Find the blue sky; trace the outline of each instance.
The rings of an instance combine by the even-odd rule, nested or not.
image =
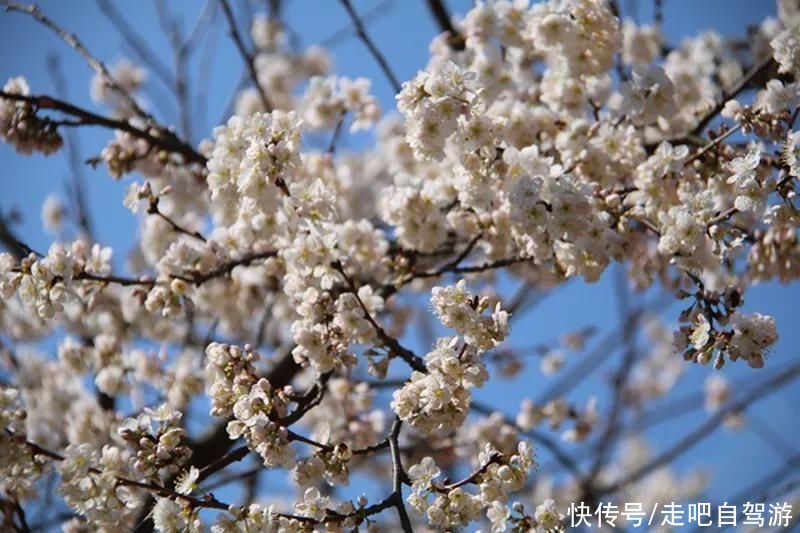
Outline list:
[[[88,91],[92,72],[81,58],[45,29],[23,15],[0,13],[0,81],[22,74],[27,78],[34,94],[54,93],[45,57],[56,53],[68,83],[68,100],[94,110]],[[39,214],[42,201],[50,191],[63,192],[70,175],[63,151],[48,158],[18,156],[10,146],[0,144],[0,209],[5,213],[15,208],[23,217],[16,229],[33,248],[46,250],[52,238],[43,231]],[[551,339],[556,333],[589,325],[597,326],[602,332],[617,326],[613,284],[614,268],[598,283],[590,286],[578,281],[568,284],[518,320],[510,342],[516,345],[528,345]],[[680,472],[702,465],[715,475],[709,493],[713,499],[725,497],[781,464],[782,459],[765,440],[763,428],[744,430],[735,435],[720,431],[675,463]],[[437,32],[422,0],[397,0],[388,3],[373,0],[353,2],[360,13],[382,3],[388,12],[368,24],[368,30],[401,80],[407,80],[426,64],[428,42]],[[664,1],[664,30],[670,45],[702,29],[712,28],[723,34],[744,37],[745,27],[775,13],[773,2],[750,0],[705,0],[701,2]],[[86,168],[90,208],[99,240],[114,247],[117,264],[121,266],[135,228],[135,219],[121,204],[127,181],[115,182],[103,170]],[[42,0],[38,4],[55,20],[81,37],[89,50],[108,63],[131,55],[107,20],[100,15],[93,0]],[[749,290],[744,310],[765,312],[776,316],[781,339],[766,367],[782,367],[798,357],[799,334],[797,316],[800,287],[796,284],[786,286],[770,283]],[[202,75],[208,84],[208,110],[195,116],[194,143],[207,135],[220,117],[243,68],[241,62],[220,20],[214,31],[215,60],[211,69]],[[285,17],[304,45],[319,42],[349,24],[348,17],[336,0],[288,0]],[[335,73],[348,76],[365,76],[373,80],[373,89],[386,110],[394,109],[393,91],[360,41],[352,35],[339,40],[333,49]],[[795,406],[800,403],[800,387],[796,383],[752,408],[751,413],[798,452],[796,442],[800,432]],[[537,397],[546,384],[535,364],[515,380],[493,382],[478,394],[478,398],[512,414],[523,396]],[[172,62],[168,44],[158,25],[154,3],[143,1],[115,2],[167,64]],[[667,447],[679,434],[701,423],[706,416],[698,409],[649,433],[656,448]],[[579,403],[592,394],[598,394],[603,406],[605,382],[617,362],[610,360],[569,397]],[[99,153],[111,134],[102,129],[82,129],[79,133],[83,159]],[[700,390],[709,368],[691,366],[674,395],[678,397]],[[163,2],[189,25],[206,2],[198,0]],[[652,2],[620,1],[625,14],[637,9],[639,21],[651,21]],[[151,74],[146,93],[153,103],[171,100],[162,84]],[[727,366],[723,372],[732,379],[758,380],[761,375],[740,364]],[[369,141],[364,137],[345,139],[339,149],[357,149]],[[464,13],[471,1],[447,1],[452,12]],[[680,309],[673,305],[665,314],[672,324]],[[192,80],[196,80],[200,52],[192,64]],[[570,363],[580,362],[581,355],[570,357]],[[173,123],[176,117],[157,115]]]

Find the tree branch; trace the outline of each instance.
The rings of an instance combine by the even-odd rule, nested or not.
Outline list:
[[[404,533],[413,533],[413,529],[404,502],[402,490],[402,484],[407,481],[408,477],[403,467],[400,452],[398,440],[402,424],[400,418],[396,416],[394,420],[389,438],[389,442],[391,450],[393,470],[393,494],[389,497],[394,499],[393,503],[397,510]]]
[[[771,54],[761,59],[746,73],[740,78],[728,92],[724,92],[720,101],[710,110],[705,115],[691,131],[692,134],[700,134],[705,128],[722,110],[727,102],[733,99],[746,89],[752,80],[775,64],[774,60]]]
[[[52,109],[80,119],[75,125],[93,125],[100,126],[115,130],[121,130],[146,141],[155,147],[182,155],[187,162],[199,163],[204,166],[207,161],[205,157],[176,137],[170,132],[158,130],[164,137],[157,136],[135,126],[124,120],[113,119],[99,115],[59,99],[44,95],[39,96],[14,94],[0,91],[0,98],[26,102],[40,109]]]
[[[445,5],[443,0],[426,0],[427,5],[434,19],[438,25],[441,31],[447,34],[447,43],[454,51],[461,51],[465,49],[465,39],[463,35],[455,29],[452,23],[450,15]]]
[[[732,413],[740,411],[761,398],[775,392],[782,386],[787,384],[800,375],[800,364],[795,364],[785,371],[761,384],[744,397],[729,404],[669,449],[638,469],[618,481],[592,491],[596,497],[615,492],[624,487],[639,480],[660,467],[671,462],[710,435]]]
[[[87,239],[93,240],[93,234],[90,216],[86,198],[86,182],[81,161],[80,148],[78,136],[71,130],[67,130],[65,137],[65,147],[72,180],[71,196],[73,201],[74,213],[78,227],[82,229]],[[59,97],[66,98],[66,83],[61,71],[59,59],[54,55],[48,55],[47,59],[48,71],[51,77],[55,90]]]
[[[131,49],[139,58],[142,62],[146,64],[166,86],[171,88],[174,82],[172,74],[168,68],[160,59],[156,53],[150,48],[145,40],[135,31],[124,17],[109,0],[96,0],[98,7],[101,12],[112,24],[120,34]]]
[[[177,232],[188,236],[198,240],[203,243],[207,242],[206,238],[198,231],[191,231],[179,225],[171,218],[163,213],[159,208],[159,197],[153,195],[150,199],[147,214],[156,215],[169,224],[172,229]]]
[[[255,60],[254,55],[248,52],[237,26],[236,21],[228,0],[220,0],[224,13],[228,23],[231,36],[241,56],[245,63],[251,78],[257,89],[262,104],[266,112],[272,111],[273,107],[263,87],[258,80],[258,74],[255,67]]]
[[[353,281],[346,273],[342,265],[339,261],[335,261],[332,266],[342,275],[346,282],[350,292],[354,295],[357,301],[365,314],[365,317],[373,327],[382,343],[395,355],[400,357],[415,370],[420,372],[427,373],[423,359],[401,345],[398,340],[389,335],[383,328],[372,316],[358,294],[358,290]]]
[[[442,485],[434,485],[434,489],[439,492],[448,493],[453,490],[460,487],[471,483],[476,482],[477,478],[485,473],[492,464],[499,463],[503,458],[503,454],[499,452],[495,451],[490,456],[486,463],[478,467],[471,473],[459,481],[453,483]]]
[[[105,65],[91,54],[78,38],[72,33],[67,32],[46,15],[34,4],[28,5],[4,0],[0,0],[0,4],[5,6],[6,11],[14,11],[29,15],[56,34],[61,40],[74,49],[84,58],[89,65],[103,80],[107,85],[119,95],[130,109],[140,116],[156,124],[155,119],[141,108],[128,92],[121,87],[110,73]]]
[[[349,14],[355,28],[357,34],[368,49],[389,81],[395,93],[399,93],[401,89],[401,85],[396,76],[391,69],[385,57],[378,49],[367,33],[362,21],[349,0],[340,0],[340,2]]]
[[[196,498],[188,495],[182,494],[170,489],[154,483],[143,482],[120,476],[114,476],[117,481],[120,485],[138,488],[166,497],[170,497],[186,501],[190,506],[195,507],[212,508],[216,509],[227,510],[229,505],[218,500],[212,495],[208,495],[202,498]],[[26,440],[21,436],[7,429],[5,430],[13,439],[23,439],[24,442],[34,455],[43,456],[56,461],[64,461],[65,457],[62,455],[47,449],[31,441]],[[96,474],[103,474],[102,470],[95,468],[89,468],[89,471]]]

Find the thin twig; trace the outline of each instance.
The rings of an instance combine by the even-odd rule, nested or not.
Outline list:
[[[109,0],[96,0],[98,7],[103,15],[107,18],[120,34],[123,38],[128,46],[148,68],[155,73],[158,78],[170,89],[173,85],[173,78],[172,74],[168,68],[160,59],[156,53],[148,46],[147,41],[140,36],[122,14]]]
[[[479,477],[485,473],[492,464],[499,463],[503,458],[503,454],[497,451],[493,451],[485,463],[477,468],[472,472],[459,481],[443,485],[434,485],[434,490],[441,492],[448,493],[455,489],[471,483],[476,483]]]
[[[246,266],[258,260],[274,257],[277,252],[271,251],[247,254],[238,259],[230,260],[207,272],[173,275],[171,277],[199,286],[211,280],[228,274],[238,266]],[[87,271],[83,271],[73,275],[72,281],[90,281],[123,286],[140,286],[151,287],[158,283],[157,279],[144,277],[140,278],[129,278],[120,276],[95,274]],[[2,225],[0,225],[0,239],[2,236]],[[62,279],[58,276],[53,280],[57,281]],[[15,268],[14,272],[19,271]]]
[[[413,272],[397,282],[384,285],[380,288],[379,292],[384,299],[396,293],[399,289],[417,279],[422,279],[441,276],[446,273],[463,274],[471,274],[485,272],[499,269],[517,264],[526,262],[532,259],[526,256],[517,256],[514,257],[496,260],[476,265],[460,266],[452,261],[443,267],[427,271],[417,272]]]
[[[325,153],[334,154],[336,147],[336,145],[340,137],[341,131],[343,127],[346,116],[346,111],[342,112],[336,124],[331,138]]]
[[[666,451],[620,480],[605,486],[597,488],[594,493],[597,497],[615,492],[624,487],[639,480],[660,467],[671,462],[703,440],[722,424],[730,414],[741,411],[749,405],[766,396],[777,391],[780,387],[787,384],[800,375],[800,364],[795,364],[787,370],[761,384],[741,399],[730,403],[705,422]]]
[[[158,216],[163,220],[168,223],[173,230],[177,232],[193,238],[205,243],[207,242],[206,238],[198,231],[192,231],[187,229],[176,223],[173,219],[162,212],[159,207],[159,197],[153,196],[150,200],[147,213]]]
[[[77,224],[83,231],[88,240],[93,240],[93,232],[86,197],[86,182],[83,170],[81,153],[78,135],[73,130],[67,129],[65,136],[65,148],[72,179],[71,195],[73,200],[74,213]],[[48,70],[56,92],[60,98],[67,98],[66,85],[57,55],[48,55],[47,60]]]
[[[350,0],[339,0],[348,13],[352,21],[358,36],[366,46],[391,84],[395,93],[399,93],[401,89],[401,85],[396,76],[391,69],[384,55],[378,49],[367,33],[365,28],[361,19],[352,6]]]
[[[329,49],[333,47],[346,38],[354,34],[355,25],[351,22],[318,42],[318,46]],[[395,0],[383,0],[359,15],[362,23],[366,23],[388,14]]]
[[[420,372],[427,373],[427,370],[422,359],[411,351],[401,345],[398,340],[389,335],[384,329],[372,316],[370,312],[359,296],[358,291],[352,279],[347,274],[339,261],[335,261],[332,266],[342,275],[350,291],[355,297],[365,316],[372,326],[381,342],[395,355],[400,357],[415,370]]]
[[[705,115],[697,124],[690,133],[697,134],[701,133],[714,117],[721,112],[727,102],[733,99],[741,93],[756,76],[774,65],[774,60],[771,53],[760,60],[734,84],[730,91],[724,92],[720,101],[710,110]]]
[[[120,485],[138,488],[163,496],[184,500],[191,506],[227,510],[229,505],[218,500],[212,495],[208,495],[201,498],[196,498],[188,495],[182,494],[163,486],[152,483],[143,482],[120,476],[114,476],[117,481]],[[65,457],[62,455],[47,449],[31,441],[23,440],[25,444],[31,451],[35,455],[42,456],[57,461],[64,461]],[[6,428],[6,431],[12,439],[18,439],[22,437],[14,433]],[[95,468],[89,468],[89,471],[96,474],[103,474],[102,470]]]
[[[456,257],[451,261],[446,263],[437,269],[435,276],[441,275],[446,272],[451,272],[455,269],[457,269],[462,261],[467,258],[484,234],[479,232]]]
[[[197,480],[198,483],[206,479],[210,476],[219,471],[222,470],[231,464],[239,461],[245,458],[250,452],[249,448],[246,446],[242,446],[227,453],[223,456],[200,470]]]
[[[14,11],[29,15],[55,33],[63,41],[78,52],[111,89],[116,92],[133,112],[155,124],[155,119],[148,113],[142,109],[126,90],[121,87],[102,62],[92,55],[79,39],[72,33],[67,32],[45,14],[34,4],[28,5],[4,0],[0,0],[0,4],[4,5],[7,11]]]
[[[710,150],[714,148],[729,137],[737,132],[741,129],[741,125],[738,124],[721,135],[716,137],[710,142],[705,145],[696,152],[683,163],[687,165],[690,163],[700,158]]]
[[[247,49],[240,33],[238,29],[237,24],[228,0],[220,0],[223,10],[229,26],[230,33],[240,54],[248,69],[250,76],[258,91],[260,99],[265,111],[269,112],[274,108],[258,78],[258,74],[255,67],[255,58]]]
[[[289,415],[280,420],[280,424],[287,427],[292,424],[298,421],[308,412],[322,401],[326,390],[326,386],[332,374],[331,372],[326,372],[320,376],[319,380],[312,385],[297,401],[298,407]]]
[[[22,259],[31,254],[41,256],[41,254],[37,252],[16,236],[9,226],[5,217],[0,212],[0,241],[9,252],[18,260]]]

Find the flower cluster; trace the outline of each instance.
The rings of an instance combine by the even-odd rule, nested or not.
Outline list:
[[[118,435],[136,451],[136,459],[133,465],[134,470],[142,476],[159,480],[169,474],[173,473],[177,467],[190,457],[192,451],[182,442],[185,438],[186,431],[178,425],[182,413],[175,411],[170,411],[168,405],[164,404],[157,409],[145,408],[144,412],[135,418],[127,418],[118,429]]]
[[[208,163],[207,183],[211,192],[212,208],[215,217],[218,221],[229,224],[247,213],[254,229],[259,228],[265,235],[269,233],[281,206],[282,189],[287,190],[287,184],[292,182],[292,177],[301,164],[299,153],[299,120],[294,112],[285,113],[276,111],[271,114],[256,113],[246,118],[232,116],[226,126],[220,126],[214,129],[215,145]]]
[[[110,273],[111,248],[94,244],[90,249],[85,241],[78,240],[69,245],[58,243],[51,245],[47,255],[41,258],[32,253],[18,262],[9,254],[0,254],[0,293],[5,300],[11,298],[16,294],[24,305],[43,319],[50,319],[63,312],[65,306],[73,295],[70,291],[73,281],[77,278]]]
[[[308,458],[299,460],[294,470],[293,479],[301,488],[316,484],[323,478],[331,486],[347,485],[349,481],[349,469],[348,464],[352,456],[352,452],[346,444],[338,444],[330,451],[320,451]]]
[[[124,117],[132,115],[134,110],[130,109],[128,104],[115,89],[110,86],[104,76],[97,73],[92,79],[90,85],[90,94],[94,102],[105,105],[113,109],[115,115]],[[126,59],[121,59],[112,66],[109,72],[117,87],[129,94],[141,88],[147,80],[147,71],[141,67]]]
[[[252,385],[257,381],[253,364],[259,359],[259,354],[246,345],[243,350],[240,346],[212,343],[206,348],[206,369],[208,388],[208,394],[211,399],[211,416],[231,416],[234,405],[238,399],[248,394]]]
[[[280,420],[288,414],[289,399],[284,390],[274,390],[267,379],[257,378],[253,363],[259,359],[259,354],[248,345],[243,348],[216,343],[211,343],[206,350],[208,362],[206,368],[210,383],[209,392],[212,401],[211,416],[234,416],[227,424],[227,432],[232,440],[243,436],[247,442],[248,446],[261,456],[266,467],[288,466],[293,458],[293,452],[289,445],[289,435],[286,428],[281,425]]]
[[[432,291],[431,302],[434,312],[444,325],[454,330],[461,335],[466,343],[477,348],[479,352],[487,351],[503,341],[509,332],[509,314],[501,309],[501,305],[498,301],[493,312],[489,317],[482,314],[489,306],[490,298],[484,297],[472,296],[467,289],[465,280],[461,280],[455,286],[441,287],[435,287]]]
[[[450,61],[433,70],[419,72],[413,80],[403,84],[403,89],[397,97],[398,109],[406,116],[407,140],[418,157],[441,159],[444,155],[444,146],[448,138],[459,129],[467,130],[467,122],[458,118],[469,114],[474,95],[476,75]]]
[[[331,129],[336,128],[339,121],[343,120],[346,113],[353,113],[354,119],[350,127],[351,133],[370,128],[379,120],[381,112],[377,99],[369,93],[370,81],[364,78],[355,79],[330,77],[326,78],[315,77],[310,80],[302,106],[304,110],[303,115],[304,124],[313,129]]]
[[[800,73],[800,38],[798,38],[797,27],[798,21],[795,21],[795,26],[786,30],[772,40],[770,44],[774,51],[774,57],[780,66],[779,72],[790,73],[796,76]]]
[[[63,140],[57,129],[57,125],[48,120],[40,118],[36,115],[36,107],[29,102],[0,97],[0,140],[13,145],[17,151],[23,154],[31,154],[36,151],[49,155],[59,150],[63,144]],[[3,92],[13,95],[29,96],[30,92],[26,79],[19,77],[9,80],[3,87]]]
[[[247,395],[239,397],[232,407],[234,419],[227,424],[227,432],[232,440],[244,436],[248,446],[261,456],[265,466],[270,467],[282,466],[287,467],[291,465],[294,457],[293,451],[289,446],[289,435],[287,429],[280,425],[279,418],[285,416],[287,411],[286,400],[280,391],[274,391],[266,379],[260,378],[250,389]]]
[[[41,475],[42,465],[37,463],[32,452],[28,447],[25,441],[24,424],[26,413],[19,401],[19,391],[11,387],[0,386],[0,424],[4,429],[0,434],[0,477],[0,491],[16,498],[30,497],[34,495],[34,482]]]
[[[412,373],[410,380],[393,394],[392,408],[398,416],[420,432],[427,433],[452,430],[461,427],[469,413],[471,398],[470,388],[482,386],[489,376],[485,366],[475,348],[467,344],[460,343],[457,337],[438,339],[435,349],[425,356],[426,373],[416,371]]]
[[[61,476],[60,492],[69,506],[80,514],[89,523],[105,528],[133,526],[138,500],[137,495],[127,487],[120,485],[117,476],[127,474],[127,459],[118,447],[105,446],[100,454],[87,445],[69,445],[64,452],[64,460],[58,464],[58,470]]]
[[[421,462],[410,467],[408,473],[412,486],[412,493],[408,498],[408,502],[415,511],[426,514],[431,525],[444,530],[462,527],[478,519],[481,513],[485,509],[493,531],[504,531],[508,512],[504,504],[508,498],[508,494],[519,490],[523,487],[530,470],[537,465],[531,446],[526,441],[520,441],[515,453],[507,458],[489,445],[478,456],[479,467],[463,481],[448,485],[437,480],[441,472],[431,457],[424,457]],[[478,494],[473,494],[462,488],[469,484],[475,484],[479,489]]]
[[[675,345],[678,350],[684,351],[684,358],[705,365],[713,359],[715,368],[721,368],[725,362],[725,353],[732,363],[741,358],[752,368],[763,368],[766,357],[772,346],[779,340],[774,319],[759,313],[744,314],[736,309],[742,305],[741,294],[734,286],[722,293],[711,291],[698,291],[694,297],[694,303],[682,313],[682,318],[687,324],[681,327],[675,336]]]
[[[180,502],[170,498],[158,498],[153,508],[153,523],[157,531],[164,533],[178,533],[182,532],[199,533],[203,532],[203,527],[198,515],[197,511],[181,504]]]

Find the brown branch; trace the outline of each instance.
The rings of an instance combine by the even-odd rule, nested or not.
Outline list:
[[[50,109],[70,115],[80,120],[73,125],[94,125],[122,131],[129,133],[135,137],[142,139],[154,146],[164,150],[182,155],[187,162],[193,162],[205,165],[208,160],[202,155],[169,132],[159,130],[164,137],[156,136],[148,131],[137,127],[124,120],[118,120],[99,115],[59,99],[44,95],[39,96],[14,94],[0,91],[0,98],[17,101],[26,102],[40,109]]]
[[[150,278],[144,278],[138,279],[112,275],[102,275],[90,273],[90,272],[83,271],[73,276],[72,280],[85,281],[91,281],[109,284],[116,284],[122,286],[134,286],[138,285],[145,286],[154,286],[157,280]]]
[[[172,229],[177,232],[193,238],[205,243],[207,242],[206,238],[198,231],[191,231],[179,225],[171,218],[163,213],[159,208],[159,202],[160,198],[156,196],[152,196],[149,201],[148,214],[156,215],[169,224]]]
[[[495,450],[490,456],[486,462],[471,473],[459,481],[450,484],[438,485],[434,484],[433,488],[437,491],[447,493],[455,489],[471,483],[476,483],[481,475],[485,474],[486,472],[492,464],[500,463],[503,458],[503,454]]]
[[[0,212],[0,242],[17,260],[21,260],[31,254],[42,256],[30,247],[16,236],[9,226],[4,216]]]
[[[723,141],[741,129],[741,125],[738,124],[721,135],[716,137],[710,142],[706,144],[688,158],[683,164],[687,165],[700,158]]]
[[[225,468],[231,464],[239,461],[245,458],[250,453],[250,449],[246,446],[242,446],[227,453],[218,459],[207,465],[200,470],[197,481],[198,483],[206,479],[215,473]]]
[[[450,15],[445,5],[443,0],[426,0],[428,8],[439,27],[442,32],[447,34],[447,43],[454,51],[461,51],[465,49],[466,40],[464,36],[453,26]]]
[[[340,137],[341,132],[346,116],[346,111],[341,113],[341,114],[336,124],[330,141],[326,150],[326,153],[330,154],[334,154],[336,147],[336,145]]]
[[[20,13],[27,14],[52,31],[63,41],[78,52],[111,89],[115,91],[132,111],[155,124],[156,122],[152,116],[141,108],[125,89],[121,87],[110,73],[105,65],[91,54],[79,39],[72,33],[67,32],[46,15],[34,4],[28,5],[4,0],[0,1],[5,7],[6,11],[15,11]]]
[[[482,237],[482,233],[478,233],[467,245],[458,256],[451,261],[446,263],[439,268],[437,270],[434,275],[438,276],[446,272],[451,272],[458,268],[460,264],[472,251]]]
[[[451,261],[444,266],[433,270],[418,272],[413,272],[404,278],[393,284],[387,284],[381,287],[379,292],[384,299],[396,293],[399,289],[417,279],[422,279],[441,276],[447,273],[460,274],[472,274],[494,270],[520,263],[530,261],[531,257],[521,256],[516,257],[506,258],[492,261],[477,265],[459,266],[457,262]],[[467,249],[467,253],[472,250]]]
[[[297,433],[287,428],[286,429],[289,441],[301,442],[324,451],[329,452],[334,450],[334,447],[330,445],[316,441],[310,438],[303,435]]]
[[[321,375],[318,381],[313,384],[297,401],[298,407],[289,415],[279,420],[280,424],[287,427],[298,421],[308,412],[316,406],[322,401],[326,390],[326,386],[333,372],[328,372]]]
[[[238,259],[224,263],[208,272],[204,273],[199,273],[186,277],[172,276],[194,284],[198,286],[212,279],[229,274],[232,270],[238,266],[245,266],[255,261],[277,256],[277,251],[266,251],[264,252],[248,253]]]
[[[223,263],[219,266],[205,273],[197,273],[186,275],[171,275],[171,277],[199,286],[211,280],[228,274],[238,266],[247,266],[255,261],[275,256],[277,252],[271,251],[255,253],[247,254],[240,258]],[[89,281],[126,286],[154,286],[158,281],[157,279],[144,277],[138,279],[112,275],[101,275],[83,271],[74,275],[72,279],[79,281]],[[54,279],[61,280],[60,276]],[[3,225],[0,225],[0,230],[2,230]]]
[[[732,207],[723,212],[709,220],[707,224],[707,227],[720,223],[729,219],[738,212],[738,208]]]
[[[229,26],[230,34],[249,72],[251,78],[257,89],[262,104],[266,112],[272,111],[273,106],[258,78],[258,74],[255,67],[255,58],[247,49],[237,26],[236,21],[228,0],[220,0],[221,5]]]
[[[698,123],[691,132],[693,134],[700,134],[705,128],[722,110],[727,102],[735,98],[747,87],[754,78],[773,66],[775,63],[771,53],[760,60],[734,84],[730,91],[724,92],[720,101],[710,110],[706,114]]]
[[[380,442],[374,445],[359,449],[353,450],[352,453],[354,455],[366,455],[392,447],[391,446],[390,438],[387,438]]]
[[[349,290],[355,297],[359,305],[365,314],[365,318],[369,321],[383,345],[390,349],[391,353],[401,358],[415,370],[420,372],[427,373],[423,359],[401,345],[398,340],[393,337],[386,332],[381,325],[376,322],[358,294],[358,290],[353,281],[346,273],[343,266],[339,261],[335,261],[332,265],[343,277],[347,285]]]
[[[352,6],[350,0],[339,0],[351,18],[357,34],[369,51],[389,81],[395,93],[399,93],[401,89],[401,85],[396,76],[391,69],[384,55],[378,49],[367,33],[363,23],[361,19]]]
[[[201,498],[196,498],[188,495],[182,494],[163,486],[153,483],[143,482],[120,476],[114,476],[119,485],[133,487],[142,489],[164,497],[170,497],[186,501],[190,506],[195,507],[212,508],[216,509],[227,510],[229,505],[218,500],[211,494]],[[65,461],[65,456],[47,449],[31,441],[25,440],[24,437],[7,429],[5,430],[13,439],[22,439],[26,445],[34,455],[43,456],[56,461]],[[102,470],[95,468],[89,468],[89,471],[96,474],[103,474]]]
[[[402,490],[402,484],[408,481],[408,477],[403,467],[399,447],[399,435],[402,424],[400,418],[396,416],[391,429],[389,440],[392,458],[393,476],[393,493],[389,498],[393,498],[393,503],[397,510],[404,533],[412,533],[413,531],[408,513],[405,508]]]

